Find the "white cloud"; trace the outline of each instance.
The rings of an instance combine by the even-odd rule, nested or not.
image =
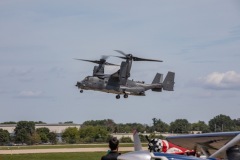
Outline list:
[[[224,73],[216,72],[211,73],[205,77],[198,78],[203,84],[205,88],[212,89],[229,90],[236,89],[240,89],[240,73],[238,73],[234,71],[228,71]]]
[[[24,90],[26,91],[21,91],[19,94],[20,97],[29,98],[36,98],[42,96],[42,91],[36,91]]]

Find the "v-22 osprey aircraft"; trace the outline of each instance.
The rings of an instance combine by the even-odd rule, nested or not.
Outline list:
[[[112,74],[105,74],[104,69],[105,65],[113,65],[117,66],[118,65],[106,62],[107,56],[103,57],[99,60],[94,60],[76,59],[79,60],[95,63],[100,65],[94,66],[93,75],[85,77],[82,81],[78,81],[76,85],[80,90],[80,93],[83,93],[83,90],[91,90],[104,92],[109,93],[117,94],[115,99],[119,99],[122,94],[124,98],[128,98],[128,95],[145,96],[145,91],[150,90],[157,92],[162,92],[162,90],[173,91],[175,74],[174,72],[169,72],[163,81],[163,74],[157,73],[154,78],[151,84],[146,84],[142,81],[137,81],[129,80],[131,67],[132,65],[132,61],[142,61],[163,62],[160,60],[148,59],[136,57],[131,54],[126,54],[119,50],[114,50],[124,56],[114,56],[120,58],[127,60],[122,62],[118,71]]]

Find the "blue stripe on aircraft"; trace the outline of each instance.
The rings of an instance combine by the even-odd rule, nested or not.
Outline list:
[[[156,156],[161,156],[165,157],[169,159],[180,160],[203,160],[200,158],[195,157],[191,156],[179,155],[172,154],[164,153],[155,152],[154,154],[153,152],[154,156],[158,157]],[[208,160],[217,160],[213,158],[212,158],[208,158]]]

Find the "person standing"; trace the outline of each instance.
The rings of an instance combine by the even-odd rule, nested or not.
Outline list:
[[[111,138],[109,141],[109,146],[110,150],[107,155],[102,156],[101,160],[117,160],[117,157],[121,154],[118,152],[119,140],[115,137]]]

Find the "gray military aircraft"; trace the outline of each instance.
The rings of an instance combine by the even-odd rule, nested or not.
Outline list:
[[[148,61],[163,62],[159,60],[146,59],[137,57],[136,57],[130,54],[126,54],[121,51],[117,50],[115,50],[119,53],[120,53],[126,57],[115,56],[126,60],[121,63],[120,69],[116,72],[112,74],[104,74],[104,70],[100,70],[100,72],[95,73],[95,66],[94,69],[93,76],[88,76],[83,80],[79,82],[77,82],[76,86],[80,89],[80,93],[83,93],[83,90],[91,90],[104,92],[109,93],[117,94],[115,99],[119,99],[122,93],[124,98],[128,98],[128,95],[143,96],[145,96],[145,91],[150,90],[157,92],[162,92],[162,90],[171,91],[173,91],[175,73],[173,72],[168,72],[163,82],[163,75],[159,73],[157,73],[153,80],[151,84],[145,84],[145,83],[141,81],[137,81],[129,80],[130,72],[132,64],[132,61]],[[96,63],[96,61],[77,59],[80,60]],[[108,64],[106,61],[102,64]],[[99,62],[97,62],[99,64],[99,68],[100,66]],[[110,64],[113,65],[115,64]]]

